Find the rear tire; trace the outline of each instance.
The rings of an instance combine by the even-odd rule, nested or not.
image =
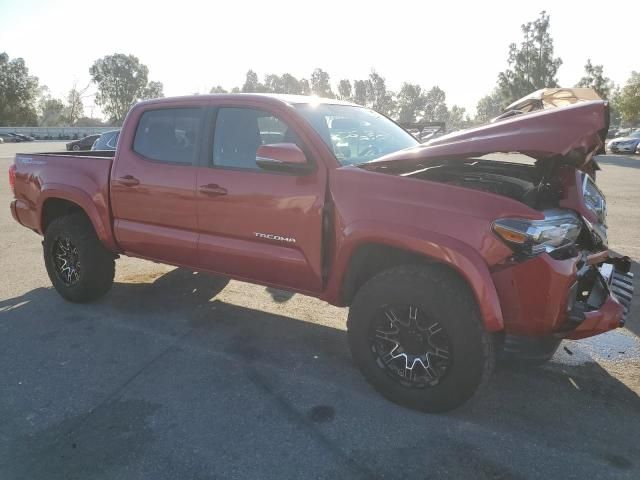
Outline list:
[[[364,284],[357,293],[350,309],[347,323],[349,344],[354,361],[370,384],[384,396],[397,404],[427,412],[443,412],[451,410],[465,403],[490,376],[494,365],[493,342],[484,328],[474,299],[465,282],[454,273],[443,267],[399,266],[380,273]],[[397,336],[390,340],[390,333]],[[390,360],[394,352],[397,357]],[[400,324],[404,326],[393,329]]]
[[[114,255],[105,248],[99,240],[91,223],[84,213],[73,213],[53,220],[46,230],[43,243],[43,249],[45,264],[49,277],[54,287],[62,297],[71,302],[82,303],[93,301],[102,296],[109,290],[113,282],[115,271]]]

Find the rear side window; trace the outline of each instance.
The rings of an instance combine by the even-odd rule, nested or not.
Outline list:
[[[202,118],[202,108],[175,108],[173,109],[164,109],[152,110],[144,112],[140,120],[136,131],[133,148],[135,152],[149,159],[163,162],[185,164],[194,164],[200,141]]]

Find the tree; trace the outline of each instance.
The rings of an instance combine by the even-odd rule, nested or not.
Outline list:
[[[38,107],[40,118],[38,123],[40,126],[51,127],[62,126],[65,122],[65,106],[63,102],[48,95],[41,98]]]
[[[425,107],[426,98],[420,85],[407,83],[405,82],[398,93],[397,98],[398,121],[402,123],[414,123],[422,114]]]
[[[603,72],[603,65],[593,65],[589,58],[584,66],[585,74],[576,85],[576,87],[589,87],[594,89],[602,99],[608,99],[613,88],[613,83],[610,78],[606,77]]]
[[[163,98],[164,96],[163,87],[163,83],[158,81],[150,81],[144,89],[140,97],[141,100],[145,100],[157,98]]]
[[[16,58],[9,60],[8,54],[4,52],[0,54],[0,126],[36,125],[37,121],[36,103],[38,92],[38,78],[30,75],[23,58]]]
[[[351,82],[347,79],[343,79],[339,81],[338,90],[338,99],[348,101],[352,99],[352,89]]]
[[[354,86],[353,90],[354,90],[353,98],[353,102],[363,106],[367,104],[367,84],[365,80],[354,80]]]
[[[74,84],[67,96],[67,111],[66,115],[69,125],[74,125],[78,119],[84,116],[84,108],[83,99],[89,87],[89,85],[82,89],[77,89],[77,83]]]
[[[529,22],[520,26],[525,37],[519,47],[514,42],[509,46],[508,69],[500,73],[498,79],[498,86],[504,102],[508,104],[538,89],[557,86],[556,74],[563,61],[553,56],[554,51],[553,40],[550,34],[550,17],[544,10],[534,22]]]
[[[302,93],[300,81],[292,75],[285,72],[281,77],[282,87],[282,93],[289,94],[300,94]]]
[[[219,85],[216,86],[211,88],[209,93],[213,94],[222,93],[228,93],[226,89]]]
[[[615,105],[619,111],[622,122],[628,125],[633,125],[640,122],[640,72],[632,71],[632,73],[626,84],[621,88],[619,95],[616,99]]]
[[[369,78],[366,82],[367,102],[367,106],[378,112],[388,116],[393,116],[395,112],[395,104],[392,92],[387,91],[385,79],[374,71],[369,76]]]
[[[300,81],[300,94],[303,95],[310,95],[311,93],[311,88],[309,80],[303,77]]]
[[[465,117],[466,109],[457,105],[453,105],[448,113],[447,126],[448,130],[453,131],[461,129],[465,127],[466,122],[464,118]]]
[[[84,116],[80,118],[75,122],[75,126],[80,127],[93,127],[104,126],[107,125],[99,119]]]
[[[265,76],[264,84],[266,92],[277,93],[284,93],[284,84],[281,77],[275,74],[270,74]]]
[[[610,112],[610,125],[621,125],[621,115],[619,107],[620,101],[621,91],[620,87],[616,87],[612,92],[609,100]]]
[[[435,86],[427,92],[425,99],[425,106],[423,120],[430,122],[441,121],[447,122],[448,117],[448,110],[445,102],[446,100],[446,95],[444,91],[437,86]]]
[[[334,98],[334,95],[331,89],[330,80],[329,74],[320,68],[316,68],[313,72],[311,76],[311,89],[312,93],[320,97],[329,98]]]
[[[112,121],[116,123],[121,123],[132,105],[149,94],[157,94],[159,84],[161,93],[161,84],[152,81],[148,86],[148,68],[140,62],[138,58],[132,55],[118,54],[112,54],[96,60],[89,71],[93,81],[97,86],[96,103],[102,106],[105,113],[110,116]]]
[[[246,74],[245,82],[242,87],[241,91],[245,93],[249,93],[264,92],[264,87],[258,80],[258,76],[253,70],[249,70]]]
[[[503,102],[500,90],[496,89],[490,94],[485,96],[478,101],[476,109],[477,110],[476,117],[476,122],[484,123],[501,114],[503,110]]]

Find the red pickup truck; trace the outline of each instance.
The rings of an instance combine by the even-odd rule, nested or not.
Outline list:
[[[608,127],[608,105],[602,100],[583,101],[563,107],[518,113],[477,128],[454,133],[422,144],[391,120],[366,108],[344,102],[299,96],[237,94],[168,98],[138,103],[128,114],[115,152],[17,154],[9,173],[15,198],[10,207],[16,221],[43,236],[44,261],[53,286],[67,301],[86,302],[104,295],[112,285],[117,255],[140,257],[315,296],[337,306],[349,306],[348,337],[354,361],[371,384],[392,401],[429,412],[445,411],[464,403],[488,377],[498,353],[537,362],[549,359],[563,338],[578,339],[617,328],[625,322],[633,290],[628,258],[616,257],[607,251],[606,200],[595,183],[595,154],[601,152]]]

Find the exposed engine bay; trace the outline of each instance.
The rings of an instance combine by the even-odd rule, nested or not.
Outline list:
[[[433,163],[428,167],[402,174],[404,176],[438,182],[492,193],[508,197],[521,202],[533,208],[538,209],[552,208],[556,206],[560,195],[560,186],[550,181],[548,176],[541,166],[533,164],[519,163],[482,159],[456,159]]]

